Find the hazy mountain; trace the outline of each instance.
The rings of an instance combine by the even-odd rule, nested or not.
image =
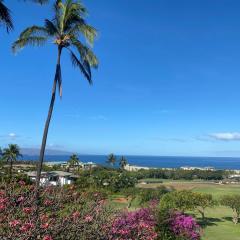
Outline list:
[[[23,155],[34,156],[39,155],[40,149],[34,148],[21,148],[21,154]],[[73,153],[71,152],[61,150],[53,149],[46,149],[45,154],[46,155],[70,155]]]

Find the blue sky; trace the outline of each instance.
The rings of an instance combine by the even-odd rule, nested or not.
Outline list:
[[[101,154],[112,152],[119,154],[222,156],[240,156],[240,2],[236,0],[199,0],[195,1],[189,0],[132,0],[110,1],[106,0],[96,1],[84,0],[89,12],[88,21],[99,30],[99,37],[95,44],[94,50],[100,59],[99,69],[94,72],[94,85],[90,87],[78,71],[72,68],[69,57],[65,54],[62,59],[63,81],[63,100],[57,99],[48,139],[48,148],[76,151],[80,153]],[[45,18],[51,18],[51,6],[41,6],[21,1],[13,0],[7,3],[13,14],[16,30],[8,36],[1,27],[0,46],[1,86],[0,103],[1,114],[0,123],[0,146],[12,142],[18,143],[21,147],[36,147],[40,145],[45,118],[47,113],[56,60],[56,47],[52,44],[39,48],[26,48],[15,56],[10,51],[11,44],[25,27],[34,24],[41,24]]]

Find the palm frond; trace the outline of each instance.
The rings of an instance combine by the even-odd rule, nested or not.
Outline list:
[[[47,19],[45,21],[45,28],[49,35],[52,36],[58,34],[56,35],[60,35],[59,30],[58,32],[57,26],[55,26],[54,22],[51,21]]]
[[[70,55],[72,63],[74,67],[78,67],[88,81],[90,85],[91,84],[92,84],[91,72],[91,68],[84,63],[85,62],[81,63],[81,62],[72,51],[68,48],[69,52],[70,50]]]
[[[83,61],[87,61],[90,65],[91,67],[96,68],[97,68],[99,63],[97,58],[91,49],[86,46],[83,44],[78,40],[74,38],[71,38],[71,42],[73,46],[77,49]]]
[[[3,0],[0,0],[0,22],[2,22],[6,27],[8,33],[10,31],[8,30],[13,30],[14,26],[13,27],[13,23],[10,11],[3,3]]]
[[[39,36],[43,35],[43,37],[48,35],[48,32],[46,28],[34,25],[32,26],[27,28],[22,32],[21,33],[19,37],[19,39],[23,38],[27,38],[31,36],[35,36],[34,37],[41,35]]]
[[[87,25],[81,25],[79,26],[79,30],[85,37],[88,42],[92,45],[93,45],[95,38],[96,40],[97,34],[97,30],[93,27],[92,26],[85,24]]]
[[[22,48],[28,45],[36,46],[40,46],[44,45],[45,42],[46,44],[47,38],[45,37],[30,37],[26,38],[21,38],[14,42],[12,46],[13,53],[14,52],[16,52]]]

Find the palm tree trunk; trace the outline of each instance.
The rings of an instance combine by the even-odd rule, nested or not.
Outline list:
[[[38,194],[39,190],[40,182],[42,167],[43,164],[45,151],[48,133],[50,123],[54,106],[56,91],[57,81],[60,69],[60,65],[61,51],[62,49],[59,45],[58,50],[58,56],[57,60],[56,71],[54,80],[53,84],[51,101],[50,104],[48,114],[45,125],[42,141],[39,160],[37,168],[36,185],[36,198],[38,198]]]
[[[13,161],[14,160],[10,159],[10,167],[9,176],[10,180],[9,178],[10,182],[12,181],[12,171],[13,165]]]

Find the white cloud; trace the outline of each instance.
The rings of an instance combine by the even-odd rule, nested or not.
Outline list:
[[[240,132],[220,132],[222,133],[217,133],[209,134],[210,137],[216,140],[227,141],[240,141]]]
[[[11,138],[15,138],[16,136],[16,134],[14,133],[10,133],[7,135]]]

